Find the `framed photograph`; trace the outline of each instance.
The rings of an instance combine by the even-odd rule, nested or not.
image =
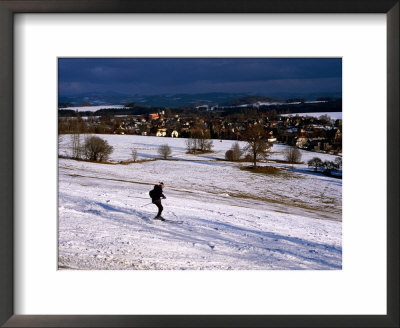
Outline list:
[[[276,327],[323,326],[395,327],[399,326],[398,260],[399,130],[399,1],[358,1],[343,3],[337,1],[229,2],[95,1],[82,3],[65,1],[5,1],[0,1],[1,41],[1,140],[3,152],[1,159],[1,218],[0,323],[4,326],[66,326],[81,327],[116,326],[255,326]]]
[[[342,58],[223,58],[155,57],[151,58],[58,58],[58,122],[59,144],[58,185],[58,270],[68,270],[336,270],[342,270],[342,99]]]

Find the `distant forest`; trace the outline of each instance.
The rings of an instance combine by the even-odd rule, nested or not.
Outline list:
[[[213,110],[202,109],[198,109],[191,107],[169,108],[161,107],[156,107],[134,104],[132,103],[127,105],[130,107],[120,108],[107,108],[94,111],[81,111],[77,112],[73,110],[60,108],[58,111],[59,117],[90,116],[130,115],[146,115],[152,113],[156,113],[167,109],[172,114],[194,114],[201,115],[202,112],[212,112],[221,116],[227,116],[233,114],[243,114],[247,113],[249,109],[255,110],[260,113],[275,112],[279,114],[311,113],[314,112],[342,112],[342,98],[321,98],[321,100],[327,101],[322,103],[308,103],[302,102],[298,104],[284,103],[286,104],[263,106],[258,106],[250,105],[246,107],[241,106],[225,108],[217,108]],[[60,104],[60,107],[66,107],[67,104]]]

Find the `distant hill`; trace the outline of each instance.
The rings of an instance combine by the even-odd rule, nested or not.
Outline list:
[[[285,102],[284,100],[276,99],[268,97],[262,96],[245,96],[247,97],[243,97],[235,99],[234,99],[225,103],[219,104],[222,106],[237,106],[253,104],[258,103],[280,103]]]
[[[242,97],[250,95],[246,93],[201,93],[199,94],[175,94],[153,95],[119,95],[97,94],[90,94],[70,96],[59,96],[59,104],[65,104],[79,106],[83,103],[89,103],[94,106],[113,104],[119,104],[124,105],[128,103],[133,103],[139,105],[144,105],[156,107],[193,107],[201,105],[223,103]]]
[[[59,95],[59,108],[66,107],[80,106],[82,104],[89,104],[93,106],[108,105],[112,104],[117,105],[124,105],[131,103],[138,105],[157,107],[168,107],[172,108],[193,107],[204,105],[208,105],[237,106],[256,103],[268,103],[285,102],[289,99],[301,98],[307,101],[311,101],[323,98],[341,98],[341,93],[324,93],[302,94],[293,93],[264,95],[247,93],[225,93],[215,92],[213,93],[185,94],[142,95],[132,95],[116,93],[91,93],[76,95]]]

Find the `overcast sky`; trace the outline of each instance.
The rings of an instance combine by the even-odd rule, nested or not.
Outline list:
[[[59,58],[58,65],[59,91],[60,95],[76,95],[91,92],[113,93],[150,95],[176,93],[230,92],[249,92],[265,94],[286,92],[295,93],[326,92],[342,92],[342,58],[295,58],[291,59],[277,58]]]

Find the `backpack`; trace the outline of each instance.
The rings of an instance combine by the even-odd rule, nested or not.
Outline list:
[[[149,196],[152,198],[154,198],[155,194],[155,189],[153,189],[149,192]]]

